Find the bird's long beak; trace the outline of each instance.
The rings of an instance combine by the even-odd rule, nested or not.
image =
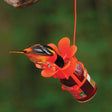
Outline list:
[[[8,53],[22,53],[23,54],[27,52],[25,51],[11,51]]]
[[[26,54],[31,52],[29,51],[33,50],[29,47],[30,48],[27,48],[21,51],[11,51],[8,53],[17,53]]]

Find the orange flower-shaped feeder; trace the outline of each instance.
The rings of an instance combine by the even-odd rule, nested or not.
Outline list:
[[[64,66],[61,68],[55,64],[53,63],[48,62],[50,65],[50,67],[43,65],[45,67],[43,67],[44,69],[41,73],[42,76],[44,77],[48,77],[55,76],[53,77],[61,79],[65,78],[68,79],[71,74],[75,71],[76,67],[76,61],[78,61],[74,58],[73,57],[75,54],[77,50],[77,47],[74,45],[73,44],[70,48],[70,42],[69,38],[65,37],[60,40],[58,45],[59,49],[58,51],[58,47],[57,49],[56,45],[52,44],[53,43],[47,45],[54,49],[56,53],[62,57],[64,61]],[[38,64],[36,64],[37,69],[38,68]],[[60,53],[59,51],[60,49]]]

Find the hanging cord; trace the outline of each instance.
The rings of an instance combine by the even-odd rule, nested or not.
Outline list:
[[[77,17],[76,8],[76,0],[74,0],[74,11],[75,15],[74,26],[74,34],[73,41],[73,45],[75,45],[75,41],[76,31],[76,15]]]

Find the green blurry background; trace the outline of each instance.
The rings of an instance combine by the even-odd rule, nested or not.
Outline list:
[[[74,8],[73,4],[74,0],[42,0],[38,3],[22,10],[16,9],[12,7],[7,4],[2,0],[0,0],[0,112],[83,112],[106,112],[104,111],[112,112],[112,0],[77,0],[77,24],[76,43],[78,50],[76,56],[80,61],[84,63],[85,67],[87,68],[90,75],[96,82],[98,86],[98,90],[96,96],[90,101],[86,103],[79,103],[66,91],[61,90],[61,83],[57,79],[49,78],[45,78],[41,77],[40,70],[37,69],[33,63],[29,61],[27,57],[21,54],[9,54],[9,50],[21,50],[30,46],[37,43],[45,44],[52,43],[58,44],[58,42],[62,37],[66,36],[70,38],[72,43],[73,38],[74,18]]]

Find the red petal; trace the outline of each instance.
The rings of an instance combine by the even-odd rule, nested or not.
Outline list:
[[[69,76],[70,75],[75,71],[76,67],[76,62],[72,57],[67,64],[68,65],[65,65],[62,69],[62,71],[68,75]]]
[[[77,47],[74,45],[73,44],[69,50],[69,52],[67,52],[67,56],[70,57],[74,56],[77,50]]]
[[[65,37],[63,38],[59,41],[59,42],[58,46],[60,51],[62,54],[63,58],[69,58],[73,56],[76,52],[77,51],[77,47],[74,45],[73,44],[70,48],[70,42],[69,38]]]
[[[42,70],[41,75],[44,77],[49,77],[53,76],[56,72],[55,70],[54,72],[48,69],[44,69],[46,70]]]
[[[68,52],[69,52],[70,42],[69,38],[65,37],[61,39],[58,44],[59,49],[63,56]]]

